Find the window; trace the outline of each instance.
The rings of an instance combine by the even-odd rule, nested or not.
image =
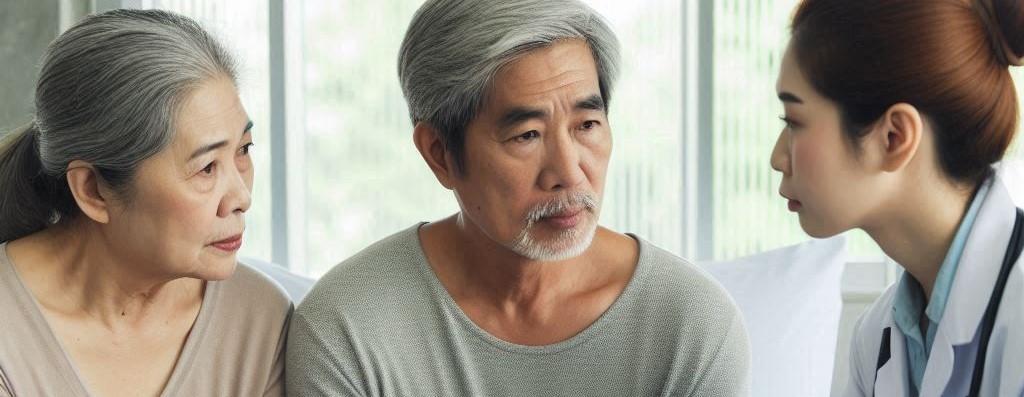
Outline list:
[[[782,127],[778,119],[783,109],[776,96],[775,85],[783,53],[789,38],[788,20],[798,0],[759,1],[743,0],[724,0],[714,2],[714,45],[712,145],[713,159],[713,257],[718,258],[733,258],[805,240],[806,236],[778,193],[781,175],[770,168],[770,155]]]
[[[292,235],[303,242],[297,268],[307,274],[318,275],[375,241],[411,226],[416,222],[435,220],[458,209],[450,194],[439,185],[412,143],[412,126],[397,77],[397,55],[404,31],[421,1],[409,0],[374,2],[355,0],[307,0],[302,3],[302,86],[305,105],[301,111],[304,123],[305,157],[300,164],[305,170],[304,226]]]

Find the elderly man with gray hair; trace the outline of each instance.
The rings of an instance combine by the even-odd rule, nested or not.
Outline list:
[[[440,184],[454,193],[461,211],[441,221],[417,224],[375,244],[337,266],[320,281],[293,316],[287,351],[286,380],[288,395],[395,396],[470,396],[493,395],[546,396],[731,396],[748,394],[750,350],[741,316],[725,291],[695,266],[634,235],[620,234],[597,225],[612,139],[607,112],[618,68],[618,42],[607,24],[595,11],[575,0],[428,0],[415,15],[400,50],[398,72],[414,125],[413,141]]]

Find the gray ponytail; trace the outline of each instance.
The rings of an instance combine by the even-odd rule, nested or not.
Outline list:
[[[220,77],[236,80],[234,61],[219,43],[193,20],[173,13],[156,10],[116,10],[86,17],[51,43],[44,56],[35,95],[35,122],[9,134],[0,146],[0,242],[19,238],[78,214],[78,209],[68,189],[65,174],[71,160],[90,162],[106,185],[128,197],[133,176],[141,162],[164,149],[173,138],[174,122],[181,104],[190,92],[204,81]]]
[[[58,212],[67,212],[74,203],[69,196],[60,189],[58,180],[42,173],[36,141],[37,133],[33,122],[7,134],[0,143],[0,213],[0,242],[11,240],[45,228],[53,219]]]

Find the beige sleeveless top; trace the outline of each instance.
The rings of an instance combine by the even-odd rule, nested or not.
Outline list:
[[[229,280],[208,282],[201,308],[162,396],[283,396],[283,352],[288,320],[294,307],[284,291],[270,279],[245,265],[239,264],[234,275]],[[7,255],[5,243],[0,245],[0,397],[73,396],[91,396],[74,365],[46,321],[35,300],[16,272]]]

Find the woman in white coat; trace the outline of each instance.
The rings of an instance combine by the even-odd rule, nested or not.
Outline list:
[[[794,14],[791,42],[783,59],[776,90],[784,106],[784,127],[772,153],[771,166],[783,174],[780,192],[808,235],[824,238],[856,227],[865,230],[906,272],[858,321],[851,348],[851,377],[845,393],[852,396],[1024,396],[1024,265],[1018,264],[1024,233],[1024,221],[992,167],[1003,157],[1018,127],[1019,107],[1009,67],[1020,65],[1024,49],[1024,3],[1020,0],[804,0]]]

